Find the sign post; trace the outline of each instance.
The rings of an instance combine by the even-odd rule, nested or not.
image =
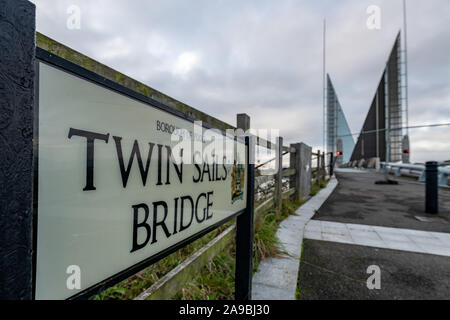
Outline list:
[[[33,130],[33,107],[35,96],[34,89],[35,5],[25,0],[0,0],[0,152],[0,183],[1,187],[0,196],[0,300],[6,299],[15,300],[28,300],[33,298],[32,287],[33,277],[32,273],[33,257],[32,253],[33,233]]]
[[[248,147],[247,159],[248,167],[248,181],[249,181],[247,189],[247,207],[245,213],[237,218],[236,225],[236,259],[235,282],[235,299],[241,301],[251,300],[252,295],[252,278],[253,264],[252,266],[253,250],[254,220],[254,183],[255,179],[254,172],[254,162],[253,158],[255,153],[255,141],[250,136],[246,136],[246,144]],[[238,128],[247,131],[250,127],[250,118],[244,114],[240,114],[238,117]]]

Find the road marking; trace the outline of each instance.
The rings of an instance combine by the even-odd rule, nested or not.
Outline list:
[[[445,233],[431,232],[415,230],[364,225],[348,224],[316,220],[310,220],[305,228],[304,238],[314,240],[326,241],[357,245],[396,250],[445,256],[450,256],[450,233]]]

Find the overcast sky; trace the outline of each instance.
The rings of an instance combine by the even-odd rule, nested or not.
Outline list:
[[[251,116],[252,127],[263,129],[280,129],[286,143],[302,141],[315,147],[322,146],[322,46],[323,18],[327,19],[328,30],[327,47],[327,70],[330,74],[352,132],[360,131],[397,33],[402,27],[402,0],[339,0],[290,1],[276,0],[113,0],[33,0],[37,7],[37,29],[44,34],[117,70],[200,110],[231,124],[235,124],[236,114],[244,112]],[[408,12],[410,125],[450,123],[450,30],[448,20],[450,16],[450,0],[407,0]],[[437,129],[421,129],[411,131],[412,161],[450,160],[450,126]],[[369,30],[366,23],[369,16],[366,11],[371,4],[381,8],[381,30]],[[68,9],[73,4],[81,9],[81,29],[67,28]]]

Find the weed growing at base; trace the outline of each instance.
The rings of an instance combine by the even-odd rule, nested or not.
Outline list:
[[[191,281],[181,290],[176,295],[173,299],[190,300],[230,300],[234,299],[235,269],[235,243],[233,243],[228,251],[226,250],[217,256],[203,268],[200,274]],[[260,261],[266,258],[282,255],[283,251],[278,246],[279,242],[276,235],[279,225],[282,221],[294,213],[301,203],[289,202],[283,202],[281,213],[273,210],[258,214],[255,218],[255,230],[253,246],[253,272],[257,271]]]

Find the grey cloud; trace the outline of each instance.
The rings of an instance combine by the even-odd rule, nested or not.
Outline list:
[[[287,143],[301,140],[314,146],[322,145],[322,19],[326,16],[328,24],[327,60],[328,69],[353,132],[360,131],[397,33],[402,26],[402,9],[400,0],[292,1],[250,1],[198,0],[194,1],[170,0],[159,1],[59,0],[38,0],[38,30],[53,38],[159,90],[227,122],[234,123],[236,113],[249,112],[254,126],[260,128],[279,128]],[[410,118],[413,123],[450,121],[450,85],[447,79],[450,67],[447,56],[450,49],[450,31],[447,27],[450,5],[447,0],[409,0]],[[173,72],[173,67],[180,55],[187,52],[197,54],[199,62],[183,77]],[[373,3],[382,8],[382,29],[377,32],[366,29],[366,8]],[[70,31],[65,26],[67,17],[66,10],[70,4],[79,5],[82,10],[82,30]],[[412,133],[413,147],[417,144],[417,153],[413,153],[414,160],[422,161],[431,156],[423,147],[427,139],[427,135]],[[435,154],[438,158],[450,158],[445,152]]]

